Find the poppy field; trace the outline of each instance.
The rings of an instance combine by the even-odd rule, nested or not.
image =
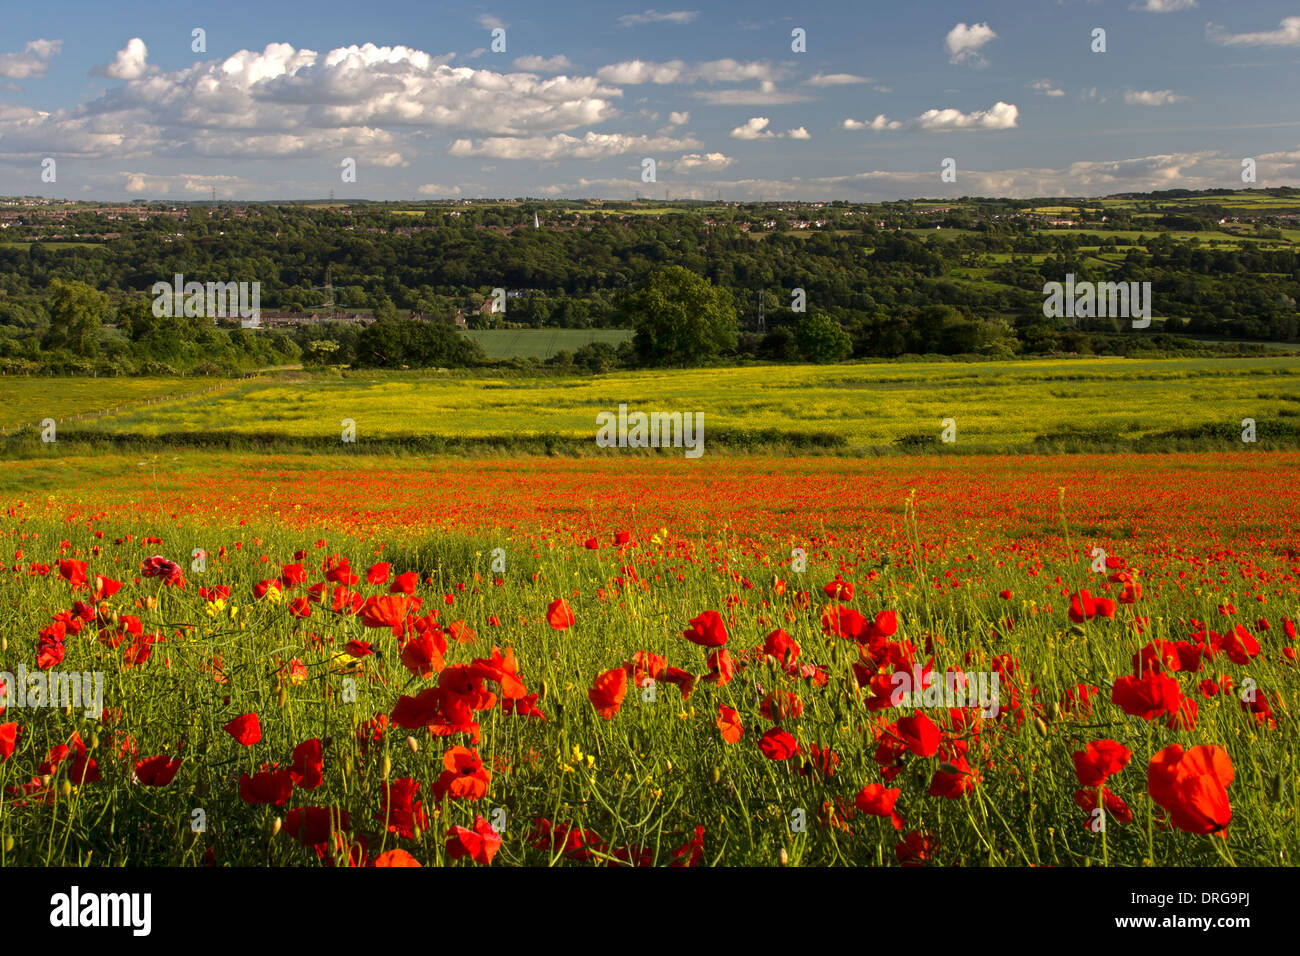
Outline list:
[[[893,458],[880,461],[737,457],[701,463],[656,458],[516,461],[188,454],[155,459],[23,460],[0,463],[3,575],[0,579],[0,864],[109,866],[422,865],[502,866],[785,865],[1145,866],[1290,865],[1298,848],[1295,634],[1300,570],[1295,453],[1066,457]],[[898,700],[899,675],[917,678],[915,695]],[[82,700],[66,699],[70,674],[81,675]],[[102,699],[86,703],[98,674]]]

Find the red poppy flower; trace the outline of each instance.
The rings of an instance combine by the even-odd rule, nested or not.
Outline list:
[[[415,831],[417,827],[422,830],[427,828],[428,821],[422,801],[414,800],[422,784],[411,778],[398,778],[391,783],[381,782],[383,796],[380,811],[376,813],[375,819],[384,822],[388,831],[413,840],[416,836]]]
[[[394,579],[389,589],[390,594],[396,594],[413,595],[419,583],[419,576],[417,572],[411,571],[399,575]]]
[[[7,761],[12,755],[15,749],[20,728],[16,722],[0,724],[0,760]]]
[[[1153,800],[1168,812],[1174,826],[1186,832],[1198,834],[1222,833],[1230,823],[1232,814],[1227,791],[1234,777],[1233,765],[1226,751],[1215,745],[1199,745],[1184,751],[1180,745],[1175,744],[1164,748],[1151,758],[1148,768],[1148,790]]]
[[[408,610],[419,607],[418,603],[413,604],[411,598],[388,595],[388,596],[373,596],[366,600],[358,615],[364,626],[372,628],[389,627],[397,638],[402,635]]]
[[[604,672],[597,677],[588,692],[589,699],[600,716],[607,720],[611,719],[621,706],[627,691],[627,671],[623,668],[614,668]]]
[[[182,763],[182,757],[170,758],[165,755],[158,755],[141,760],[135,764],[134,773],[136,780],[144,786],[165,786],[174,779]]]
[[[401,653],[401,660],[404,667],[417,677],[428,679],[436,672],[442,671],[445,665],[443,655],[446,648],[446,640],[441,638],[441,631],[437,628],[426,630],[423,634],[411,637],[403,647]]]
[[[901,793],[901,788],[888,788],[878,783],[872,783],[865,786],[860,790],[855,799],[855,807],[863,813],[889,818],[895,829],[901,829],[905,824],[905,820],[894,810],[897,800]]]
[[[1124,768],[1131,758],[1131,751],[1127,747],[1113,740],[1106,739],[1088,743],[1086,751],[1076,751],[1071,754],[1080,784],[1085,787],[1096,787],[1101,785],[1111,776]]]
[[[255,775],[250,776],[246,773],[241,774],[239,788],[240,798],[243,802],[251,804],[266,804],[283,805],[292,796],[293,782],[290,771],[277,766],[264,764]]]
[[[776,658],[782,665],[791,663],[799,657],[801,649],[798,643],[787,633],[779,628],[766,636],[763,650],[766,655]]]
[[[743,735],[743,727],[738,713],[732,708],[719,704],[717,718],[715,722],[720,731],[723,740],[728,743],[737,743]]]
[[[1112,689],[1112,701],[1129,715],[1151,720],[1160,715],[1177,713],[1182,700],[1182,693],[1177,680],[1167,674],[1152,672],[1141,678],[1123,677],[1116,679]]]
[[[709,648],[722,646],[728,641],[728,635],[724,620],[717,611],[707,610],[690,621],[691,627],[683,632],[683,636],[688,640],[698,645]]]
[[[489,865],[500,847],[502,839],[484,817],[477,816],[472,830],[461,826],[453,826],[448,830],[446,848],[449,856],[453,859],[469,858],[481,865]]]
[[[374,867],[418,867],[422,865],[409,853],[403,849],[399,848],[383,852],[376,857],[370,865]]]
[[[290,771],[293,781],[299,788],[309,790],[319,786],[323,779],[323,756],[322,743],[319,738],[312,738],[297,745],[292,752],[293,762]]]
[[[389,577],[391,566],[389,563],[376,563],[369,568],[366,575],[367,583],[371,585],[378,585],[386,582]]]
[[[547,607],[546,618],[549,625],[556,630],[565,630],[575,625],[575,618],[567,602],[562,598],[558,598]]]
[[[251,746],[261,740],[261,731],[259,718],[256,712],[239,716],[222,727],[228,733],[243,746]]]
[[[765,757],[774,761],[786,760],[800,753],[800,747],[796,740],[787,732],[778,727],[773,727],[766,732],[759,741],[760,748]]]
[[[483,765],[477,751],[463,746],[450,748],[444,755],[443,760],[444,769],[434,785],[434,795],[440,801],[445,794],[457,799],[478,800],[486,795],[492,777]]]
[[[916,714],[908,717],[900,718],[895,726],[897,735],[907,749],[916,755],[922,757],[930,757],[937,753],[941,739],[941,731],[926,714]]]

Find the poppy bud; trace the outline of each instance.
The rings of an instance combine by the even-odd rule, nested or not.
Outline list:
[[[548,686],[546,680],[541,680],[538,695],[538,702],[540,703],[545,701],[548,691]]]
[[[406,739],[407,746],[413,754],[418,753],[419,746],[417,740],[412,736],[408,736]]]
[[[1036,728],[1042,736],[1048,736],[1048,728],[1046,722],[1040,717],[1035,717],[1034,722]]]
[[[64,780],[61,789],[61,793],[65,798],[70,796],[72,792],[72,785],[69,780]]]
[[[1274,775],[1271,782],[1272,798],[1273,802],[1280,802],[1283,800],[1285,788],[1285,780],[1280,772]]]
[[[7,639],[3,637],[0,637],[0,652],[7,652]]]
[[[786,850],[783,846],[779,851],[778,856],[778,861],[780,866],[788,866],[789,862],[789,858]]]
[[[1072,624],[1069,630],[1070,633],[1077,636],[1084,636],[1086,632],[1082,625],[1076,624]]]
[[[721,774],[720,767],[714,766],[712,770],[712,781],[715,785],[720,782]]]
[[[386,780],[390,776],[391,770],[391,760],[389,756],[385,754],[382,771],[382,778]]]
[[[267,827],[268,838],[272,838],[276,836],[280,830],[282,825],[281,818],[277,816],[271,820]]]
[[[89,747],[91,751],[98,750],[100,742],[97,734],[93,734],[91,737]]]
[[[287,703],[288,696],[287,691],[287,686],[283,683],[281,683],[278,693],[278,703],[280,707],[284,707]]]
[[[1054,722],[1058,719],[1060,712],[1060,708],[1058,702],[1052,702],[1047,709],[1047,719]]]
[[[13,835],[6,835],[4,839],[3,846],[5,852],[10,852],[14,849],[15,841]]]

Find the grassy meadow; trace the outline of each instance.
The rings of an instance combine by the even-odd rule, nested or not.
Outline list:
[[[620,372],[602,376],[501,376],[424,372],[289,373],[237,383],[216,392],[143,405],[60,426],[60,440],[109,442],[158,449],[176,445],[297,443],[320,450],[341,443],[343,419],[355,421],[357,442],[347,450],[515,448],[595,452],[596,415],[626,402],[631,410],[704,413],[705,439],[719,448],[817,448],[848,454],[917,450],[996,452],[1020,450],[1129,450],[1206,447],[1242,449],[1242,419],[1255,419],[1259,447],[1295,447],[1300,429],[1300,356],[1273,356],[1215,360],[1068,359],[977,363],[927,362]],[[0,381],[2,425],[11,429],[76,409],[100,411],[132,382],[34,379]],[[955,422],[955,442],[940,443],[944,419]],[[170,387],[155,383],[140,386],[145,395]]]

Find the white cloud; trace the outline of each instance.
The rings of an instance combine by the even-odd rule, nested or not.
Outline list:
[[[462,191],[460,186],[452,186],[433,183],[419,185],[417,191],[419,195],[433,197],[460,196]]]
[[[165,195],[175,193],[181,195],[208,196],[215,187],[219,195],[230,197],[240,195],[239,191],[247,188],[247,182],[239,177],[223,175],[187,174],[162,175],[134,172],[122,172],[117,175],[123,180],[123,188],[130,194]]]
[[[844,119],[842,127],[847,130],[893,130],[904,129],[926,132],[939,132],[959,130],[1003,130],[1015,128],[1018,122],[1018,108],[1014,105],[1000,101],[987,110],[980,110],[964,113],[955,109],[931,109],[905,122],[890,120],[882,113],[869,123],[852,119]]]
[[[22,53],[9,53],[0,55],[0,77],[17,80],[43,76],[51,59],[61,51],[62,40],[37,39],[26,43]]]
[[[713,84],[755,81],[771,83],[788,75],[788,69],[766,61],[740,61],[729,58],[716,60],[700,62],[689,66],[682,60],[659,62],[636,60],[624,61],[602,67],[596,71],[596,76],[603,81],[624,85],[690,83],[703,82]]]
[[[1129,90],[1125,92],[1124,98],[1127,105],[1162,106],[1185,100],[1188,97],[1177,95],[1172,90],[1142,91]]]
[[[448,150],[449,155],[460,157],[481,156],[502,159],[528,159],[548,161],[567,159],[597,160],[633,152],[666,152],[699,147],[700,143],[692,137],[676,138],[663,136],[608,134],[589,131],[582,137],[560,134],[550,137],[543,136],[525,137],[491,137],[476,142],[468,138],[456,139]]]
[[[689,23],[698,18],[698,11],[681,11],[661,13],[652,9],[639,14],[630,14],[619,17],[617,23],[623,27],[628,27],[653,23],[666,22],[681,25]]]
[[[1031,88],[1040,92],[1049,97],[1061,97],[1066,95],[1064,90],[1057,88],[1053,82],[1046,79],[1042,79],[1031,84]]]
[[[792,139],[803,140],[807,140],[811,139],[811,135],[803,126],[787,131],[786,136]]]
[[[967,63],[978,67],[986,62],[979,52],[987,43],[997,38],[997,34],[985,23],[969,25],[961,21],[946,34],[945,46],[949,54],[949,61],[954,64]]]
[[[633,60],[601,67],[596,72],[596,76],[603,81],[624,85],[638,85],[646,83],[665,84],[684,82],[683,77],[687,68],[684,61],[678,60],[662,63]]]
[[[729,135],[733,138],[743,140],[752,140],[774,138],[776,134],[766,128],[770,122],[769,118],[761,117],[752,117],[744,124],[732,129]]]
[[[703,155],[698,153],[685,154],[668,166],[675,171],[688,171],[699,170],[708,171],[721,169],[734,163],[735,159],[718,152],[712,152]]]
[[[7,155],[60,152],[95,158],[198,156],[246,159],[304,157],[335,149],[373,165],[403,165],[402,142],[430,131],[503,136],[537,135],[602,123],[618,115],[612,104],[623,92],[589,76],[540,77],[535,74],[448,66],[449,58],[405,47],[348,46],[323,54],[281,43],[168,72],[148,65],[144,43],[134,39],[102,73],[124,80],[121,85],[86,103],[52,113],[0,104],[0,132]]]
[[[690,121],[690,111],[674,111],[669,114],[670,123],[674,125],[684,125]]]
[[[137,80],[144,76],[147,71],[147,47],[139,37],[128,40],[127,46],[118,52],[112,63],[96,68],[93,72],[99,75],[118,80]]]
[[[1147,0],[1140,4],[1135,4],[1130,8],[1149,12],[1162,13],[1180,11],[1197,7],[1197,0]]]
[[[828,74],[818,73],[804,82],[811,86],[822,87],[830,87],[874,82],[871,78],[847,73],[838,73]]]
[[[504,21],[491,13],[478,16],[477,21],[482,29],[487,30],[504,29],[509,25]]]
[[[545,73],[558,73],[572,69],[572,64],[565,55],[560,54],[548,58],[537,55],[527,55],[516,58],[512,63],[515,68],[523,71]]]
[[[843,122],[842,127],[847,130],[889,130],[902,128],[903,123],[898,121],[891,121],[883,114],[879,114],[874,120],[867,122],[846,118]]]
[[[1286,17],[1281,21],[1277,30],[1264,32],[1233,34],[1229,34],[1221,27],[1211,23],[1207,27],[1207,38],[1218,44],[1228,46],[1291,46],[1300,45],[1300,16]]]

